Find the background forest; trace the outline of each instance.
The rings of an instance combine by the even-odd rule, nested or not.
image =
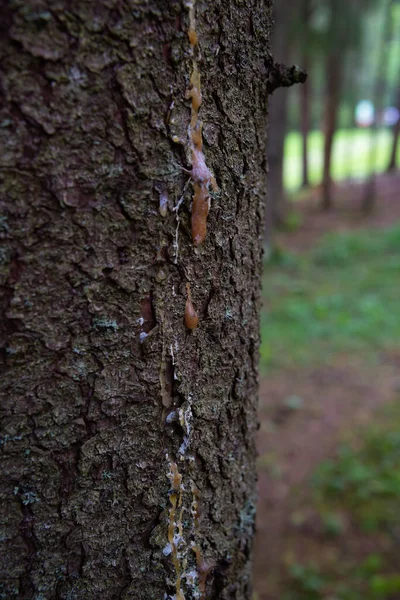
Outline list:
[[[257,600],[367,600],[400,598],[400,313],[399,309],[400,275],[400,150],[398,141],[400,126],[400,2],[395,0],[287,0],[275,3],[274,58],[287,64],[295,63],[309,71],[306,85],[277,90],[270,102],[269,157],[270,172],[262,324],[259,460],[259,497],[255,571]]]

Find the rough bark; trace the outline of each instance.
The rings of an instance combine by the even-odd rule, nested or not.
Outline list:
[[[1,181],[3,397],[1,506],[3,522],[0,570],[2,599],[68,600],[194,598],[251,600],[251,553],[255,506],[255,446],[261,255],[265,196],[266,102],[269,65],[270,1],[198,1],[194,7],[177,0],[29,1],[2,2],[1,62],[3,66],[1,116]],[[220,192],[213,197],[204,245],[195,249],[191,235],[191,158],[188,135],[192,107],[184,94],[189,86],[194,52],[187,36],[194,8],[199,45],[196,54],[202,78],[203,103],[200,109],[207,164],[214,172]],[[200,324],[192,331],[184,326],[188,283]]]

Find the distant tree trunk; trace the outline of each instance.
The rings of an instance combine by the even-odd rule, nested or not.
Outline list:
[[[269,167],[268,190],[268,203],[266,225],[266,241],[270,242],[271,234],[274,228],[281,226],[285,223],[288,208],[284,185],[284,148],[285,136],[287,128],[287,102],[288,91],[285,89],[276,91],[269,101],[268,157]]]
[[[366,214],[372,212],[374,208],[376,203],[377,185],[376,178],[376,174],[373,172],[366,182],[363,196],[362,201],[362,212]]]
[[[288,93],[287,89],[279,89],[270,97],[268,105],[269,120],[268,137],[268,157],[269,167],[268,190],[267,213],[265,235],[265,241],[270,245],[272,233],[275,227],[281,226],[285,222],[288,208],[284,185],[283,173],[284,159],[284,143],[287,130],[287,115]],[[275,58],[284,63],[289,62],[289,48],[288,29],[290,14],[287,3],[276,2],[273,11],[275,23],[272,39],[272,49]]]
[[[375,112],[375,117],[370,129],[371,133],[370,138],[370,150],[369,157],[370,175],[366,183],[361,205],[361,211],[366,214],[372,212],[375,208],[377,196],[377,187],[376,164],[378,149],[379,118],[383,107],[383,100],[385,96],[387,81],[384,75],[387,63],[387,55],[386,51],[388,43],[394,31],[394,21],[391,17],[391,11],[394,0],[390,0],[386,3],[384,20],[380,37],[379,58],[374,84],[373,97]]]
[[[350,132],[354,129],[355,123],[355,109],[359,99],[358,94],[358,86],[354,79],[354,74],[359,67],[357,60],[359,53],[354,51],[349,53],[349,55],[343,75],[343,86],[346,91],[346,95],[349,106],[348,117],[347,121],[344,125]],[[357,157],[357,153],[355,152],[354,135],[348,135],[345,146],[345,167],[346,179],[352,179],[354,163]]]
[[[299,88],[301,111],[300,109],[301,121],[302,145],[302,187],[308,187],[310,183],[309,181],[308,162],[308,142],[310,127],[310,101],[311,95],[310,82],[310,78]],[[308,46],[308,31],[311,12],[311,4],[310,0],[303,0],[303,8],[302,13],[303,21],[302,25],[305,31],[305,35],[302,40],[303,52],[302,66],[308,73],[310,65],[310,61],[309,58],[310,54]]]
[[[393,128],[392,148],[389,163],[387,169],[388,173],[396,169],[396,164],[397,150],[400,131],[400,114],[396,123]]]
[[[310,186],[308,166],[308,142],[310,130],[310,81],[309,79],[300,87],[301,103],[301,121],[302,143],[302,188]],[[305,71],[309,71],[309,65],[306,61],[304,64]]]
[[[255,449],[261,260],[265,193],[267,62],[271,24],[270,3],[251,0],[241,3],[207,0],[201,3],[167,0],[76,2],[31,1],[2,3],[0,51],[2,70],[0,199],[1,274],[2,406],[2,463],[0,497],[3,527],[0,563],[1,597],[8,600],[184,600],[251,600],[251,563],[256,495]],[[193,228],[202,234],[211,178],[210,167],[216,178],[204,244],[195,248],[191,231],[192,194],[200,205]],[[201,103],[198,70],[201,74],[203,99]]]
[[[387,169],[388,173],[396,169],[397,150],[400,131],[400,88],[398,89],[396,106],[399,112],[397,121],[393,128],[392,141],[392,145],[389,163]]]
[[[324,127],[324,145],[323,168],[322,193],[321,204],[323,210],[327,210],[331,209],[333,205],[331,168],[333,143],[337,120],[337,116],[339,105],[341,80],[342,74],[341,56],[337,52],[328,56],[326,67],[326,87],[325,104]]]

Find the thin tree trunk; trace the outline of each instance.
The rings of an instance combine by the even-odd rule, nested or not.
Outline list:
[[[340,88],[342,69],[340,56],[336,53],[327,57],[326,78],[327,76],[325,104],[324,129],[324,146],[323,169],[322,192],[321,206],[323,210],[327,210],[331,209],[333,205],[331,168],[333,143],[336,126],[340,95]]]
[[[354,129],[354,123],[355,103],[351,101],[351,109],[349,119],[347,125],[347,129],[349,133],[344,152],[345,152],[346,179],[351,181],[353,179],[354,167],[354,163],[357,155],[354,151],[355,147],[354,138],[351,134]],[[348,83],[349,88],[352,85],[350,81]],[[347,81],[349,80],[346,78]]]
[[[399,112],[398,118],[393,128],[392,141],[392,145],[389,163],[387,168],[387,172],[390,172],[396,169],[396,163],[398,142],[399,138],[400,130],[400,87],[397,96],[397,101],[396,105]]]
[[[268,107],[269,118],[268,137],[268,160],[269,164],[268,195],[266,214],[265,242],[271,246],[273,230],[284,224],[287,216],[288,207],[284,184],[284,144],[287,131],[287,115],[288,89],[278,89],[269,100]],[[272,47],[275,58],[284,63],[289,62],[289,39],[288,30],[290,13],[287,5],[279,2],[274,4],[274,17],[275,25],[272,38]]]
[[[304,188],[310,186],[308,167],[308,143],[310,128],[310,100],[311,96],[310,81],[310,77],[299,89],[300,95],[300,104],[302,143],[302,187]],[[311,4],[310,0],[303,0],[303,8],[302,12],[303,16],[303,26],[306,32],[303,41],[303,67],[308,73],[310,66],[308,42],[309,23],[311,16]]]
[[[308,166],[308,141],[310,130],[310,83],[309,79],[300,87],[301,113],[301,121],[302,143],[302,188],[310,186]],[[305,70],[309,72],[309,66],[306,62],[304,65]]]
[[[392,146],[390,158],[388,166],[386,171],[390,172],[396,169],[396,164],[397,150],[400,131],[400,116],[399,116],[395,125],[394,126],[393,131]]]
[[[251,599],[251,560],[255,505],[255,447],[261,256],[265,194],[267,55],[271,22],[270,4],[249,0],[241,5],[215,0],[199,4],[168,1],[75,3],[42,1],[39,7],[33,2],[3,4],[0,54],[3,69],[0,137],[3,150],[0,173],[2,257],[1,263],[3,375],[2,467],[0,499],[3,522],[0,574],[4,599],[49,600]],[[213,197],[203,244],[206,209],[209,192]]]
[[[275,91],[274,96],[270,98],[269,103],[268,156],[269,166],[268,191],[268,203],[266,225],[266,239],[270,242],[271,238],[271,234],[274,229],[283,225],[286,219],[288,209],[288,205],[284,185],[284,145],[287,128],[287,102],[288,91],[284,89]]]
[[[384,20],[380,36],[379,59],[377,70],[375,75],[375,79],[373,91],[373,98],[375,113],[375,117],[371,127],[369,160],[370,170],[370,175],[366,183],[361,205],[361,211],[366,214],[372,212],[376,206],[377,194],[377,185],[376,164],[378,149],[378,135],[379,133],[378,122],[383,105],[383,100],[385,96],[386,81],[384,75],[387,62],[386,50],[388,41],[391,37],[394,31],[394,22],[391,16],[391,11],[393,0],[390,0],[386,3]]]

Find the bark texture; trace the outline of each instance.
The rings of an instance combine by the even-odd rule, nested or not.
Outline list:
[[[255,445],[261,253],[265,196],[266,114],[270,12],[269,0],[183,2],[176,0],[16,1],[1,3],[1,161],[0,178],[1,210],[2,339],[4,370],[2,377],[1,598],[47,600],[251,599],[251,552],[255,506]],[[190,220],[192,187],[187,171],[191,168],[188,128],[191,116],[190,100],[185,98],[193,66],[193,50],[189,43],[190,13],[195,16],[199,44],[196,54],[202,81],[203,104],[200,108],[206,163],[213,170],[220,190],[212,199],[206,242],[197,250],[192,244]],[[192,332],[184,326],[188,284],[200,324]]]

